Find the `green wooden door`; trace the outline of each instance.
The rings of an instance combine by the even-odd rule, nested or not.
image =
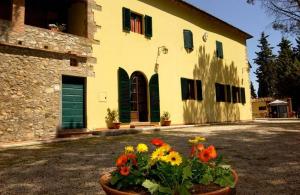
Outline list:
[[[62,87],[62,128],[69,129],[81,128],[85,128],[85,93],[84,78],[63,76]]]
[[[159,79],[158,74],[156,74],[152,76],[149,83],[150,99],[151,118],[151,122],[160,122],[160,104],[159,87]]]

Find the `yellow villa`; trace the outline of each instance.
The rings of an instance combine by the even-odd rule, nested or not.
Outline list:
[[[67,129],[85,129],[89,131],[106,127],[105,117],[107,108],[119,110],[121,124],[127,124],[140,122],[159,123],[162,112],[167,111],[171,114],[172,124],[189,124],[252,120],[249,72],[246,41],[251,35],[183,1],[177,0],[158,0],[154,1],[140,0],[90,0],[82,1],[62,0],[47,0],[42,2],[37,0],[5,0],[0,2],[0,58],[0,71],[7,79],[3,82],[6,87],[0,95],[1,101],[6,100],[1,106],[0,117],[2,126],[0,136],[0,141],[33,139],[55,136],[57,132]],[[8,76],[14,74],[14,79]]]

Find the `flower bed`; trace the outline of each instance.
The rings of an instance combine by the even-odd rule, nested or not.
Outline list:
[[[191,147],[191,151],[188,158],[183,156],[173,148],[162,140],[158,138],[152,139],[151,142],[155,147],[153,151],[149,154],[149,149],[147,145],[143,143],[138,144],[135,149],[133,146],[126,146],[123,154],[118,157],[116,161],[116,170],[111,173],[111,176],[105,175],[109,182],[106,181],[104,189],[106,193],[108,188],[118,190],[125,192],[135,192],[141,194],[178,194],[182,195],[195,194],[199,194],[214,191],[230,191],[230,188],[234,188],[237,181],[237,175],[229,166],[222,163],[222,156],[217,154],[216,148],[212,145],[206,147],[204,144],[205,138],[197,137],[196,138],[189,140]]]

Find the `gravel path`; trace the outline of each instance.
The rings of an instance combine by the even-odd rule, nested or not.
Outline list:
[[[208,142],[215,145],[218,152],[224,154],[226,159],[238,172],[240,179],[237,188],[237,194],[260,194],[264,195],[269,194],[300,194],[300,123],[256,123],[245,125],[210,126],[184,129],[172,130],[156,132],[146,132],[142,134],[118,136],[116,137],[100,137],[60,143],[48,144],[5,150],[0,151],[0,194],[104,194],[98,182],[100,172],[111,170],[113,166],[113,161],[126,144],[136,144],[140,142],[149,143],[150,138],[157,137],[162,138],[180,152],[187,152],[189,149],[186,141],[191,137],[198,135],[207,137]]]

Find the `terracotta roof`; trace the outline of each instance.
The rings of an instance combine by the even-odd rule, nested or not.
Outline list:
[[[253,38],[253,36],[246,32],[228,23],[205,11],[183,0],[171,0],[177,2],[188,7],[201,13],[207,15],[207,16],[212,18],[216,20],[237,31],[240,33],[244,34],[245,35],[247,39],[249,39]]]

